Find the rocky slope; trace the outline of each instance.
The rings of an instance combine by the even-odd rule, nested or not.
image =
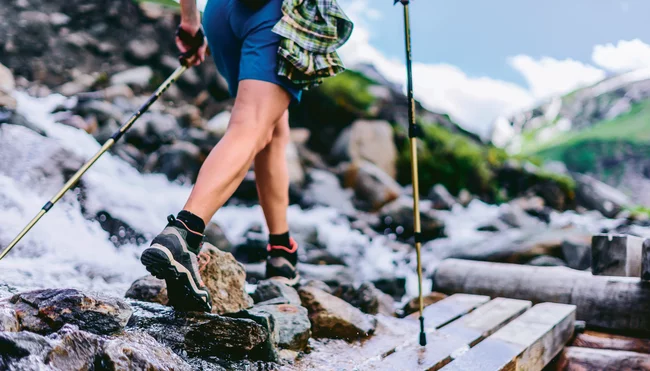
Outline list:
[[[650,111],[650,69],[635,71],[609,78],[588,88],[580,89],[562,97],[558,97],[535,109],[510,118],[502,118],[496,121],[493,137],[495,143],[508,146],[511,151],[535,156],[543,160],[563,162],[570,171],[589,174],[622,191],[633,199],[631,204],[650,205],[647,190],[650,186],[649,171],[650,138],[648,134]]]

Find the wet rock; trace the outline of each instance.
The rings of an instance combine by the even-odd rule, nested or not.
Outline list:
[[[208,121],[206,125],[206,129],[210,132],[215,134],[219,136],[223,136],[227,129],[232,114],[228,111],[223,111],[212,118]]]
[[[269,330],[251,319],[241,318],[233,318],[208,313],[190,312],[176,312],[170,308],[158,304],[130,301],[131,306],[135,309],[133,315],[128,325],[129,328],[144,331],[163,344],[168,346],[177,353],[185,352],[191,356],[212,356],[221,358],[240,359],[247,357],[264,360],[268,355],[260,349],[270,336]]]
[[[94,215],[94,219],[98,221],[103,230],[109,233],[111,242],[117,247],[130,243],[133,244],[143,244],[146,240],[145,236],[134,229],[125,222],[113,216],[106,211],[103,210]]]
[[[536,196],[531,197],[524,197],[516,199],[511,201],[510,204],[514,205],[524,210],[528,214],[546,223],[550,223],[551,213],[554,211],[549,207],[545,206],[545,202],[543,198]]]
[[[405,317],[411,314],[419,311],[419,298],[415,297],[407,302],[404,307],[402,315]],[[441,293],[435,292],[430,293],[430,294],[423,297],[423,306],[426,307],[439,301],[447,297],[447,295]]]
[[[173,142],[180,134],[178,130],[178,124],[176,120],[172,115],[155,112],[151,112],[144,115],[141,120],[146,126],[145,134],[147,137],[147,141],[159,146],[161,144],[168,144]]]
[[[256,263],[248,264],[244,263],[245,268],[246,272],[246,278],[248,283],[255,284],[265,279],[265,271],[266,273],[265,263]]]
[[[282,304],[278,305],[260,305],[253,308],[250,312],[259,313],[268,313],[274,318],[277,344],[280,348],[297,351],[301,351],[306,347],[311,335],[311,324],[308,315],[307,309],[297,304]]]
[[[126,293],[125,297],[142,301],[157,303],[164,305],[168,304],[167,290],[165,281],[157,278],[151,275],[147,275],[134,281],[133,283]]]
[[[528,264],[526,265],[539,266],[567,266],[567,265],[562,259],[552,256],[545,255],[541,255],[534,258],[525,264]]]
[[[385,205],[397,199],[402,191],[401,186],[392,178],[375,165],[366,161],[361,161],[350,164],[343,167],[344,186],[354,190],[356,206],[363,210],[378,210]]]
[[[98,100],[91,100],[78,105],[75,109],[76,113],[82,116],[94,115],[100,124],[100,125],[104,125],[107,121],[112,120],[116,122],[121,122],[125,116],[124,112],[118,107],[106,101]]]
[[[115,74],[111,76],[110,81],[111,85],[127,85],[132,87],[145,88],[148,86],[153,76],[153,70],[148,66],[142,66],[123,71]]]
[[[232,254],[223,252],[208,243],[204,243],[199,256],[201,268],[200,270],[201,276],[212,297],[213,313],[233,313],[253,306],[253,300],[247,293],[245,288],[246,280],[246,273],[242,264],[236,261]]]
[[[574,177],[577,183],[576,192],[576,199],[579,205],[591,210],[597,210],[607,218],[614,218],[622,211],[623,207],[631,205],[629,198],[616,189],[591,177],[584,175],[575,174]]]
[[[397,200],[383,207],[380,211],[380,223],[377,230],[381,232],[395,233],[399,240],[405,241],[413,237],[414,226],[413,201],[410,197],[402,197]],[[420,216],[421,220],[421,228],[422,238],[426,241],[438,238],[444,236],[445,227],[442,221],[438,220],[431,211],[425,210],[421,210]]]
[[[177,142],[172,145],[162,147],[156,156],[151,157],[145,167],[146,170],[152,172],[159,172],[165,174],[170,181],[177,180],[181,182],[194,183],[198,175],[202,162],[200,149],[194,144],[187,142]]]
[[[137,64],[142,63],[147,63],[151,61],[158,55],[160,48],[158,44],[155,40],[151,39],[135,39],[130,41],[127,45],[126,50],[126,57],[132,61]]]
[[[70,22],[71,18],[65,14],[58,12],[53,13],[49,14],[49,20],[51,25],[57,27],[63,26],[68,24]]]
[[[583,244],[570,241],[563,241],[561,245],[562,257],[566,264],[568,266],[573,269],[583,270],[587,269],[591,267],[592,255],[591,246],[588,244]]]
[[[437,210],[451,210],[454,205],[458,203],[455,199],[442,184],[438,184],[433,186],[429,193],[427,197],[432,203],[432,207]]]
[[[77,95],[90,89],[94,84],[96,80],[93,76],[85,74],[81,74],[72,81],[67,82],[59,87],[57,89],[60,94],[67,96],[72,96]]]
[[[458,201],[462,206],[467,207],[475,198],[469,191],[465,189],[461,189],[458,195]]]
[[[394,277],[383,277],[373,281],[372,283],[381,291],[395,298],[400,298],[405,295],[406,291],[406,279],[403,277],[392,276]]]
[[[310,180],[303,193],[303,197],[310,202],[316,205],[331,207],[335,208],[345,214],[354,214],[355,210],[352,200],[354,192],[349,189],[343,189],[337,176],[328,171],[313,169],[307,174]]]
[[[364,283],[357,287],[350,284],[341,285],[334,291],[333,295],[337,296],[365,313],[374,315],[379,313],[390,316],[394,316],[394,299],[378,289],[371,283]]]
[[[189,371],[190,367],[177,355],[147,334],[136,332],[127,332],[117,337],[106,337],[79,330],[76,326],[66,325],[58,332],[46,337],[26,332],[0,334],[0,346],[3,350],[3,354],[0,358],[0,368],[4,369],[27,370],[85,370],[99,368],[109,370],[176,370]]]
[[[341,299],[313,287],[301,287],[299,292],[303,305],[309,312],[309,318],[312,324],[312,332],[315,337],[353,339],[362,338],[372,335],[376,326],[376,320]]]
[[[134,97],[133,90],[127,85],[124,84],[120,85],[111,85],[101,91],[105,99],[111,101],[116,98],[120,97],[121,98],[125,98],[129,99]]]
[[[217,224],[211,221],[206,227],[204,233],[205,237],[205,241],[225,252],[231,252],[232,248],[231,242],[229,241],[221,227]]]
[[[334,160],[347,162],[368,161],[374,164],[389,176],[395,179],[396,173],[396,169],[397,149],[393,137],[393,129],[389,122],[383,121],[370,121],[360,120],[355,122],[341,132],[332,149],[331,155]]]
[[[122,330],[131,316],[132,310],[128,304],[119,299],[97,295],[86,294],[74,289],[45,289],[16,294],[8,300],[0,302],[0,308],[6,308],[13,309],[16,313],[21,325],[21,329],[41,334],[48,334],[58,330],[65,324],[71,324],[76,325],[81,329],[98,334],[109,334]]]
[[[287,300],[287,303],[299,305],[302,303],[296,290],[276,280],[265,280],[258,283],[256,290],[252,295],[253,300],[258,303],[277,298],[283,298]]]
[[[316,265],[301,263],[297,267],[302,278],[306,280],[314,280],[321,281],[331,286],[337,286],[344,283],[350,283],[354,281],[354,276],[350,268],[342,265]]]

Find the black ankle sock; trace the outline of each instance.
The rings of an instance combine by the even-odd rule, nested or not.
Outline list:
[[[184,210],[179,212],[177,216],[177,221],[178,227],[184,228],[188,231],[187,236],[187,242],[190,248],[193,252],[197,253],[200,248],[203,238],[203,234],[205,230],[205,223],[201,218],[190,212]]]
[[[291,248],[289,232],[285,232],[287,233],[279,234],[270,234],[269,237],[269,244],[275,246],[282,246],[286,247],[290,249]]]
[[[297,251],[291,252],[285,250],[281,248],[272,248],[269,252],[269,257],[282,257],[288,260],[294,267],[297,263],[298,257]],[[269,244],[273,246],[281,246],[286,248],[290,250],[292,248],[290,240],[289,232],[275,235],[273,234],[269,234]]]

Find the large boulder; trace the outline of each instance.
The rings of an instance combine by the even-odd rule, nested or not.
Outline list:
[[[165,174],[170,181],[178,180],[182,182],[187,182],[191,183],[195,182],[202,164],[202,155],[199,147],[189,142],[177,142],[169,146],[162,147],[159,152],[151,156],[145,167],[145,171],[158,172]]]
[[[574,177],[577,183],[576,192],[576,198],[579,205],[591,210],[597,210],[606,217],[610,218],[614,218],[621,212],[624,207],[632,205],[628,197],[618,190],[587,175],[575,174]]]
[[[130,306],[122,300],[97,294],[86,294],[74,289],[47,289],[20,293],[0,302],[0,311],[14,311],[20,324],[20,329],[41,334],[49,334],[58,330],[66,324],[76,325],[83,330],[98,334],[109,334],[121,331],[127,323],[132,313]]]
[[[168,346],[178,353],[186,353],[191,356],[210,356],[222,358],[239,359],[249,357],[253,359],[269,360],[266,343],[271,335],[268,328],[251,319],[227,317],[209,313],[189,312],[176,312],[171,308],[157,304],[132,301],[130,303],[134,310],[133,315],[128,324],[128,328],[145,332],[160,342]]]
[[[397,199],[402,191],[401,186],[392,178],[377,166],[367,161],[359,161],[347,165],[342,168],[344,183],[344,187],[353,189],[355,194],[355,200],[359,208],[367,210],[376,211],[388,203]]]
[[[199,255],[201,267],[200,271],[202,279],[211,295],[213,308],[211,312],[220,314],[229,313],[234,313],[253,306],[253,301],[246,291],[246,272],[242,264],[236,261],[232,254],[221,251],[217,248],[208,243],[204,243],[202,250]]]
[[[102,369],[113,370],[129,370],[133,369],[146,370],[187,371],[191,370],[190,366],[168,348],[162,345],[149,335],[139,332],[127,332],[119,336],[111,337],[99,336],[79,329],[75,326],[65,325],[61,330],[46,337],[29,332],[9,333],[0,333],[0,346],[3,350],[3,354],[0,358],[0,369],[21,370],[84,370],[95,369],[99,363]]]
[[[393,128],[387,121],[370,121],[360,120],[355,122],[350,126],[342,131],[332,149],[331,156],[338,161],[369,161],[376,165],[392,178],[396,177],[396,168],[397,150],[393,136]]]
[[[312,324],[312,332],[315,337],[332,338],[340,338],[349,340],[367,337],[373,334],[376,326],[376,319],[362,312],[345,301],[323,291],[313,287],[300,287],[299,292],[303,305],[309,311],[309,318]]]
[[[275,324],[276,339],[278,347],[295,351],[301,351],[306,347],[311,336],[311,324],[308,315],[307,309],[299,305],[291,304],[280,304],[278,305],[263,305],[257,306],[250,310],[252,313],[267,313],[273,317]]]
[[[232,250],[232,245],[221,227],[217,224],[211,221],[206,227],[204,232],[205,236],[205,241],[218,248],[222,251],[229,252]]]

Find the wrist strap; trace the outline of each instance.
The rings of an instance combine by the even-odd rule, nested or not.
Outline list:
[[[196,54],[199,48],[203,46],[205,42],[205,37],[202,25],[200,26],[196,34],[192,35],[184,29],[179,25],[176,30],[176,36],[186,45],[191,48],[186,52],[181,54],[179,57],[181,64],[186,65],[187,63],[187,59]]]

